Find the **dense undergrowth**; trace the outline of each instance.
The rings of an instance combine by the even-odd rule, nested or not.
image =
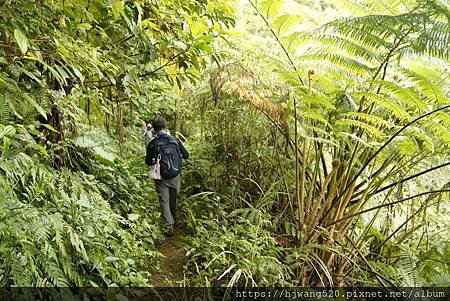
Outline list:
[[[10,155],[0,163],[1,198],[0,253],[1,285],[26,287],[33,286],[106,286],[117,285],[148,286],[148,267],[158,262],[158,254],[155,250],[155,242],[162,238],[154,192],[146,178],[141,167],[142,156],[128,155],[126,160],[117,157],[111,161],[98,154],[91,148],[72,145],[72,151],[76,152],[77,165],[70,169],[54,169],[47,164],[31,136],[21,127],[2,127],[2,138],[11,140]],[[96,131],[93,138],[99,148],[103,145],[100,140],[107,145],[111,145],[111,140],[102,136]],[[22,140],[27,141],[27,150],[14,148]],[[129,146],[142,150],[142,146],[136,143]]]
[[[157,270],[160,254],[154,250],[163,238],[157,198],[144,166],[145,145],[140,133],[141,123],[161,114],[168,119],[171,132],[182,137],[192,157],[184,164],[181,205],[190,235],[183,239],[188,258],[184,284],[204,286],[448,286],[450,282],[449,158],[450,134],[449,29],[450,9],[443,0],[407,0],[394,5],[388,1],[313,1],[306,3],[287,0],[247,1],[109,1],[87,0],[43,1],[20,0],[0,2],[0,286],[152,286],[149,276]]]
[[[282,155],[272,145],[273,133],[266,131],[268,124],[253,112],[240,111],[238,116],[234,110],[242,110],[242,103],[225,98],[222,105],[227,107],[227,113],[221,109],[207,111],[209,122],[197,117],[186,126],[191,135],[190,149],[194,154],[184,172],[184,194],[190,196],[182,203],[187,225],[193,236],[186,239],[186,251],[190,258],[187,268],[187,283],[191,285],[208,286],[305,286],[301,275],[305,268],[313,266],[318,276],[316,285],[335,284],[333,271],[326,267],[317,254],[322,251],[332,252],[349,260],[353,267],[346,277],[346,283],[361,286],[379,286],[378,277],[394,286],[447,286],[450,279],[448,256],[450,249],[447,233],[449,220],[445,217],[449,209],[445,197],[438,202],[438,207],[428,210],[425,232],[416,231],[423,225],[424,216],[412,220],[411,225],[390,240],[379,251],[374,248],[389,235],[389,231],[401,225],[400,221],[420,206],[389,208],[358,221],[351,233],[356,237],[368,230],[367,241],[359,251],[369,253],[363,262],[358,258],[351,258],[346,254],[347,248],[341,245],[330,247],[321,242],[304,245],[300,243],[302,234],[289,215],[292,210],[289,205],[283,206],[286,195],[281,188],[285,186],[282,175],[272,171],[279,168],[284,169],[292,163],[291,158]],[[430,178],[410,184],[410,189],[415,190],[423,186],[444,185],[447,180],[442,172],[434,172]],[[366,224],[379,214],[386,217],[367,229]],[[284,180],[292,184],[292,179],[285,176]]]

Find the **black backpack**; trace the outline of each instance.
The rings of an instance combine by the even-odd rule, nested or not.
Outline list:
[[[178,143],[176,139],[169,135],[164,135],[158,137],[154,140],[156,152],[160,158],[160,174],[163,179],[171,179],[177,176],[181,171],[181,156]]]

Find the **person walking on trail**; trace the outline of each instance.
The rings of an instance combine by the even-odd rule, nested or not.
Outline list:
[[[151,123],[155,134],[154,139],[147,145],[145,162],[150,168],[158,163],[160,168],[160,179],[155,179],[156,190],[159,196],[160,208],[163,219],[167,228],[167,235],[172,236],[174,233],[174,227],[177,220],[176,212],[177,206],[177,199],[180,192],[180,181],[181,163],[182,159],[188,159],[189,154],[179,139],[177,139],[168,133],[166,120],[162,118],[157,118]]]

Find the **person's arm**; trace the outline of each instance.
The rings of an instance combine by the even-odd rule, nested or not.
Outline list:
[[[150,142],[147,146],[146,153],[145,163],[150,166],[150,165],[154,165],[156,162],[155,158],[156,156],[155,151],[154,144]]]
[[[179,147],[180,152],[183,159],[187,159],[189,158],[189,154],[185,147],[184,147],[182,143],[178,138],[177,140]]]

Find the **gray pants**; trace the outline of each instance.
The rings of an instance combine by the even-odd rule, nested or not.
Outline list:
[[[156,190],[159,196],[160,207],[162,216],[166,225],[172,225],[176,222],[176,218],[177,198],[180,191],[180,174],[174,178],[167,180],[161,179],[163,180],[155,180]]]

